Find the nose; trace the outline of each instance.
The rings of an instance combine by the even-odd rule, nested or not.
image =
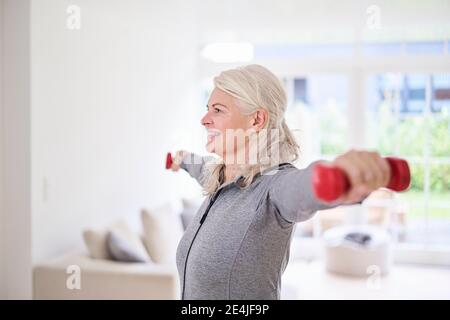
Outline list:
[[[212,120],[209,115],[209,112],[207,112],[203,118],[202,116],[201,123],[202,125],[206,127],[207,127],[207,126],[212,124]]]

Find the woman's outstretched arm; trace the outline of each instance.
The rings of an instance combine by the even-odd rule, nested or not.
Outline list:
[[[185,170],[187,172],[201,185],[203,185],[205,172],[205,164],[214,159],[213,157],[209,156],[202,156],[183,150],[181,150],[176,152],[171,168],[174,171],[178,171],[180,168]]]
[[[312,184],[312,172],[315,165],[321,161],[317,161],[312,163],[304,169],[288,168],[278,171],[275,175],[269,190],[270,201],[280,215],[286,220],[293,223],[303,221],[311,218],[316,211],[328,209],[335,207],[341,204],[338,200],[331,203],[326,203],[315,197]]]
[[[280,170],[276,173],[269,191],[270,200],[281,216],[286,220],[290,222],[300,222],[308,219],[318,210],[328,209],[345,204],[352,204],[359,203],[363,200],[373,191],[379,188],[387,185],[390,177],[390,169],[388,163],[375,152],[360,151],[352,150],[336,158],[330,165],[336,166],[343,170],[349,179],[351,186],[349,192],[333,202],[325,202],[316,198],[313,190],[312,177],[314,166],[321,161],[314,162],[304,169],[290,168]]]

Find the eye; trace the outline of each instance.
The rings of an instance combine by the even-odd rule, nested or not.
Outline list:
[[[209,107],[210,106],[206,105],[206,111],[209,112],[211,108],[213,111],[213,113],[222,113],[223,111],[223,110],[217,107],[213,106]]]

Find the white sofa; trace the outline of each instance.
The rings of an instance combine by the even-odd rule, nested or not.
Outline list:
[[[34,266],[33,273],[33,299],[176,299],[180,299],[179,279],[175,262],[176,251],[178,243],[183,233],[183,227],[180,215],[175,212],[170,204],[166,204],[159,207],[142,210],[141,217],[143,228],[143,236],[132,231],[124,220],[116,221],[102,230],[86,229],[82,232],[88,253],[67,253],[61,257],[43,262]],[[149,255],[151,262],[141,262],[137,263],[121,262],[116,260],[129,261],[131,260],[116,259],[111,256],[107,233],[112,230],[127,241],[128,248],[137,249]],[[186,225],[197,209],[189,201],[185,199],[182,212]],[[66,284],[74,279],[75,273],[70,266],[75,266],[80,275],[79,279],[80,289],[73,288],[73,283]]]
[[[86,254],[79,254],[73,253],[36,265],[33,271],[33,299],[179,299],[179,282],[176,267],[151,263],[127,263],[91,258]],[[78,266],[80,278],[80,289],[70,289],[67,283],[74,274],[70,266]]]

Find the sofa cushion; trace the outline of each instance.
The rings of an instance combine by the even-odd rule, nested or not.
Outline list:
[[[96,259],[109,259],[120,260],[126,256],[125,252],[135,258],[140,257],[138,260],[142,260],[148,262],[151,260],[139,235],[131,230],[125,220],[120,219],[104,229],[97,230],[93,229],[88,229],[83,231],[83,235],[84,241],[89,253],[89,257]],[[113,236],[109,235],[114,232]],[[113,257],[112,253],[116,254]],[[127,258],[131,258],[129,255]]]
[[[111,257],[108,250],[107,245],[106,238],[107,234],[107,230],[98,230],[88,229],[83,231],[83,239],[88,251],[91,258],[98,259],[110,259]]]
[[[113,260],[127,262],[150,262],[151,260],[140,237],[132,230],[129,227],[124,221],[122,221],[110,227],[106,240],[108,251]]]
[[[180,217],[174,212],[169,204],[167,204],[160,207],[152,209],[146,209],[142,210],[141,215],[144,233],[144,241],[149,254],[153,261],[157,263],[168,264],[175,264],[176,250],[179,242],[183,234],[183,230]]]

